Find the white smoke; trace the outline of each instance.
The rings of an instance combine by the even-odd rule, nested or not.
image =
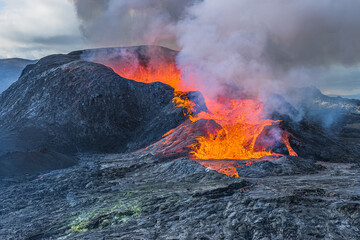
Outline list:
[[[352,66],[360,61],[360,15],[358,11],[360,7],[360,1],[354,0],[335,1],[331,0],[321,0],[317,1],[309,0],[229,0],[225,1],[211,0],[205,0],[188,8],[186,17],[177,24],[177,39],[181,50],[177,59],[180,68],[186,69],[191,68],[191,77],[184,75],[185,80],[192,83],[196,81],[197,88],[208,94],[213,95],[221,91],[223,86],[235,86],[256,93],[261,97],[291,87],[314,84],[314,80],[335,65]]]
[[[183,0],[179,1],[169,0],[71,0],[75,5],[78,16],[81,21],[81,29],[83,34],[90,45],[94,47],[115,46],[153,45],[161,45],[176,49],[176,41],[173,28],[179,19],[186,6],[194,0]]]
[[[75,4],[78,16],[81,21],[81,29],[85,38],[93,47],[138,45],[143,44],[155,44],[180,49],[177,61],[179,67],[185,71],[183,77],[188,84],[193,85],[207,95],[214,96],[229,88],[239,88],[258,95],[262,99],[275,92],[280,92],[289,87],[316,85],[326,89],[326,76],[340,67],[348,68],[359,64],[360,58],[360,1],[356,0],[240,0],[186,0],[182,1],[166,0],[71,0]]]

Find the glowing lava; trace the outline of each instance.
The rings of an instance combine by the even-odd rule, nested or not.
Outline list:
[[[179,89],[181,86],[181,72],[176,68],[175,63],[171,62],[166,62],[163,60],[156,60],[143,63],[144,62],[137,62],[134,64],[133,58],[130,61],[125,58],[121,58],[111,64],[111,66],[116,73],[125,78],[137,81],[146,83],[161,82],[171,86],[176,89]]]
[[[208,112],[201,112],[196,118],[210,119],[214,120],[223,127],[216,135],[211,134],[209,137],[202,137],[198,138],[198,143],[193,153],[196,158],[203,159],[252,159],[272,155],[268,146],[260,144],[256,144],[259,136],[263,131],[265,127],[273,125],[276,121],[261,118],[262,104],[257,103],[253,100],[248,99],[237,101],[233,99],[229,99],[221,104],[217,101],[209,105],[211,107]]]
[[[211,169],[230,176],[238,176],[236,169],[237,165],[235,159],[248,160],[249,164],[261,158],[268,156],[282,156],[273,152],[272,149],[277,143],[282,142],[287,148],[290,155],[297,156],[296,152],[290,147],[289,137],[292,137],[290,133],[281,130],[277,121],[265,119],[262,115],[263,104],[254,99],[235,99],[223,97],[213,100],[205,96],[205,100],[208,111],[195,114],[194,111],[195,104],[188,98],[186,93],[180,90],[189,89],[181,80],[181,73],[176,67],[174,63],[157,63],[150,65],[133,67],[125,62],[115,69],[119,75],[136,81],[148,83],[159,81],[169,85],[175,88],[174,97],[173,102],[179,107],[183,107],[185,116],[186,114],[193,123],[201,119],[212,119],[222,127],[219,131],[197,138],[197,143],[190,146],[193,150],[191,155],[198,160],[199,163]],[[271,141],[264,139],[264,129],[274,129],[278,136],[273,136]]]

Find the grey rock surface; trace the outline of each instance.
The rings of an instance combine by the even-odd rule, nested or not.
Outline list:
[[[292,103],[287,102],[284,97],[278,95],[268,100],[264,107],[264,111],[267,116],[274,120],[281,120],[281,128],[291,133],[290,142],[295,151],[302,157],[324,161],[337,162],[359,162],[360,150],[360,100],[350,99],[346,99],[339,97],[329,97],[323,94],[317,89],[312,87],[289,90],[288,94],[294,99]]]
[[[310,159],[305,159],[297,157],[289,156],[285,156],[278,159],[269,161],[257,161],[252,163],[251,167],[246,167],[245,164],[241,167],[237,168],[239,176],[250,177],[256,177],[277,176],[302,174],[317,173],[325,168],[320,165],[315,163],[315,161]]]
[[[79,56],[75,54],[67,55],[52,55],[39,60],[36,64],[27,66],[18,81],[0,95],[0,128],[17,136],[17,140],[25,150],[44,147],[62,152],[75,152],[82,151],[121,152],[135,150],[145,146],[161,138],[163,134],[182,123],[186,119],[180,108],[176,108],[172,100],[174,93],[174,89],[162,83],[145,84],[122,78],[106,66],[79,60]]]
[[[231,178],[205,168],[188,159],[183,158],[172,160],[163,159],[146,154],[135,154],[97,155],[80,156],[80,164],[71,168],[40,175],[30,175],[3,179],[0,184],[0,238],[5,239],[345,239],[354,240],[360,237],[359,221],[360,211],[360,166],[355,164],[335,163],[321,163],[327,170],[294,173],[293,169],[299,168],[295,161],[289,161],[283,171],[286,175],[264,177],[253,172],[252,177]]]
[[[360,239],[360,153],[360,114],[358,101],[323,97],[316,91],[304,91],[309,94],[303,107],[290,103],[283,105],[284,101],[280,99],[279,112],[273,112],[272,119],[282,119],[281,127],[293,134],[289,142],[301,157],[283,157],[276,160],[261,159],[248,166],[244,160],[237,160],[240,178],[231,178],[206,168],[190,158],[188,145],[195,143],[196,137],[206,135],[209,129],[216,130],[222,127],[212,120],[186,121],[182,109],[176,108],[172,102],[175,90],[162,83],[145,84],[122,78],[106,66],[81,60],[80,56],[84,50],[64,55],[53,55],[42,59],[36,64],[28,65],[17,82],[0,95],[0,124],[2,129],[0,155],[0,175],[10,169],[16,174],[4,174],[0,179],[0,239],[234,239]],[[50,150],[30,150],[39,147],[46,147],[62,152],[121,152],[138,150],[132,153],[110,154],[79,153],[76,159]],[[326,126],[323,118],[316,115],[316,111],[328,114],[326,120],[340,110],[342,116]],[[173,128],[177,128],[162,139],[163,134]],[[99,54],[103,57],[109,50],[100,50]],[[189,95],[201,100],[198,94],[193,93]],[[281,111],[284,106],[292,116]],[[303,114],[301,119],[296,119],[296,114]],[[49,170],[70,167],[65,169]]]

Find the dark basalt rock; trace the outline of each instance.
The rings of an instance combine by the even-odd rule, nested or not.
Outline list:
[[[47,150],[48,149],[42,149],[37,151],[23,152],[16,152],[8,153],[4,155],[0,156],[0,177],[16,175],[30,174],[34,174],[48,171],[53,170],[65,168],[75,165],[77,162],[76,158],[67,156],[66,155]]]
[[[281,120],[281,127],[290,133],[290,144],[298,155],[305,158],[310,158],[323,161],[340,162],[359,162],[360,150],[359,146],[360,142],[360,128],[358,124],[360,123],[360,101],[348,99],[331,97],[324,95],[317,89],[313,87],[292,89],[287,93],[294,100],[291,104],[285,100],[282,96],[276,95],[269,99],[264,106],[264,114],[269,118],[275,120]]]
[[[174,89],[160,82],[149,84],[140,83],[120,77],[109,68],[102,65],[79,60],[79,55],[71,54],[69,55],[52,55],[39,60],[37,64],[26,67],[19,80],[8,89],[0,95],[0,127],[18,136],[17,140],[24,149],[30,149],[44,147],[63,152],[90,151],[101,151],[105,152],[120,151],[130,151],[144,147],[159,139],[166,132],[182,123],[186,119],[181,110],[171,102],[174,95]]]
[[[252,185],[250,183],[246,181],[241,181],[243,182],[236,182],[229,185],[225,187],[221,188],[216,188],[216,189],[198,193],[196,193],[192,196],[197,197],[204,197],[208,199],[217,199],[219,198],[231,196],[238,192],[242,192],[244,188],[250,188],[248,187]]]
[[[312,171],[310,175],[302,168],[300,174],[279,176],[236,178],[231,178],[205,168],[190,160],[178,159],[165,161],[149,154],[84,155],[80,157],[80,164],[71,168],[40,175],[31,175],[26,178],[10,178],[5,181],[0,181],[0,239],[103,239],[181,239],[265,239],[270,236],[274,239],[358,239],[360,235],[358,230],[360,211],[358,186],[360,169],[358,165],[339,163],[322,163],[327,167],[327,171]],[[290,160],[280,160],[276,164],[283,164],[295,170],[301,163],[300,159],[294,158]]]
[[[324,167],[315,163],[315,161],[310,159],[304,159],[297,157],[285,156],[278,159],[269,161],[262,161],[260,160],[252,163],[250,167],[243,166],[236,169],[238,170],[239,176],[246,177],[257,177],[274,176],[278,176],[300,174],[311,174],[316,173],[324,169]]]
[[[144,84],[122,78],[105,66],[80,60],[81,52],[74,52],[68,55],[53,55],[25,68],[20,79],[0,96],[0,122],[6,133],[5,141],[17,134],[16,143],[27,149],[36,146],[50,146],[67,152],[96,150],[101,151],[129,151],[155,143],[144,149],[129,154],[79,154],[79,164],[69,168],[39,174],[32,167],[51,163],[51,167],[42,169],[48,171],[58,164],[66,164],[66,157],[51,150],[21,151],[0,156],[0,171],[6,171],[15,165],[13,172],[26,173],[0,179],[0,239],[245,239],[360,239],[359,227],[360,223],[359,185],[360,164],[343,163],[351,158],[358,162],[358,137],[351,129],[359,128],[358,113],[345,113],[346,119],[339,122],[340,126],[319,126],[318,119],[307,113],[302,121],[297,121],[280,111],[272,117],[284,120],[280,125],[295,136],[289,141],[301,157],[285,157],[278,159],[258,161],[246,167],[245,161],[239,160],[239,178],[231,178],[204,167],[188,157],[189,145],[196,143],[196,138],[222,128],[212,120],[186,121],[182,109],[176,108],[172,102],[174,92],[172,88],[160,83]],[[293,114],[301,114],[298,106],[287,104],[284,108],[294,110]],[[198,93],[190,93],[189,98],[202,100]],[[320,159],[341,163],[315,162]],[[171,132],[161,140],[161,135],[174,128]],[[312,91],[312,96],[321,97],[317,91]],[[278,103],[285,99],[278,98]],[[344,159],[337,158],[343,154]]]

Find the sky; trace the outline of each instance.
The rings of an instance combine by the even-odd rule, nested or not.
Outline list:
[[[74,6],[70,1],[64,0],[0,0],[0,58],[4,58],[17,57],[31,59],[37,59],[50,54],[57,53],[66,53],[75,49],[81,49],[85,46],[82,35],[79,28],[79,23]]]
[[[193,7],[190,12],[195,16],[183,20],[184,12],[195,0],[45,0],[0,0],[0,58],[8,58],[17,57],[31,59],[37,59],[55,53],[67,53],[75,50],[98,47],[123,46],[146,44],[156,44],[173,48],[190,49],[186,58],[194,51],[203,49],[208,44],[210,48],[220,48],[218,38],[211,26],[223,21],[223,29],[228,35],[241,36],[251,39],[253,32],[241,29],[236,26],[232,26],[234,17],[242,24],[241,19],[229,14],[223,17],[216,15],[224,11],[231,12],[234,5],[249,6],[249,12],[244,11],[244,18],[248,22],[251,30],[254,23],[245,17],[264,10],[255,4],[262,1],[232,0],[225,2],[214,0],[203,0],[204,4]],[[310,73],[306,76],[312,78],[310,82],[321,89],[325,94],[336,95],[360,95],[360,64],[347,64],[347,60],[358,60],[359,54],[351,54],[351,49],[344,48],[347,59],[343,60],[342,52],[330,51],[330,55],[315,51],[320,48],[316,45],[307,44],[312,48],[303,48],[302,42],[291,39],[290,43],[297,47],[291,54],[297,54],[302,57],[296,64],[303,65],[310,55],[316,64],[321,62],[322,66],[312,69],[307,66],[301,73]],[[333,43],[336,48],[353,44],[357,47],[357,38],[360,34],[358,14],[350,10],[353,3],[358,4],[352,0],[345,0],[344,11],[348,11],[347,16],[343,17],[343,13],[336,8],[328,7],[324,3],[332,1],[326,0],[316,2],[304,0],[293,8],[289,7],[289,14],[294,11],[288,20],[268,18],[276,24],[272,35],[283,37],[288,44],[287,36],[291,33],[286,27],[291,30],[292,25],[303,19],[302,15],[309,13],[307,20],[317,16],[324,25],[314,26],[308,31],[298,30],[304,41],[321,40],[326,42],[326,35],[319,35],[319,39],[313,39],[312,31],[318,32],[329,27],[331,32],[333,23],[343,24],[337,19],[343,19],[345,26],[342,30],[351,32],[354,36],[354,42],[343,41],[343,38],[351,39],[344,34],[344,36],[334,34]],[[271,1],[272,6],[265,8],[262,21],[267,21],[267,13],[276,13],[276,7],[282,7],[283,0]],[[251,49],[250,54],[257,54],[260,48],[242,48],[248,44],[253,44],[245,41],[237,46],[241,51]],[[204,35],[205,42],[200,46],[190,39],[196,36],[196,32]],[[222,50],[229,51],[240,42],[236,40]],[[204,49],[197,57],[207,56],[213,49]],[[259,37],[257,41],[261,44],[266,44],[260,41],[263,33],[260,29],[257,33]],[[327,60],[334,57],[334,64],[327,66]],[[234,65],[234,74],[238,74],[238,67]],[[298,18],[290,18],[298,13]],[[312,50],[303,55],[304,50]],[[289,23],[279,27],[278,24]],[[215,69],[211,64],[209,70]],[[234,11],[234,15],[238,15],[238,11]],[[273,52],[267,52],[269,57]],[[274,55],[275,60],[280,56]],[[294,68],[297,72],[301,68]],[[199,60],[194,57],[195,63]],[[336,67],[337,62],[342,63]],[[310,14],[313,10],[314,16]]]

